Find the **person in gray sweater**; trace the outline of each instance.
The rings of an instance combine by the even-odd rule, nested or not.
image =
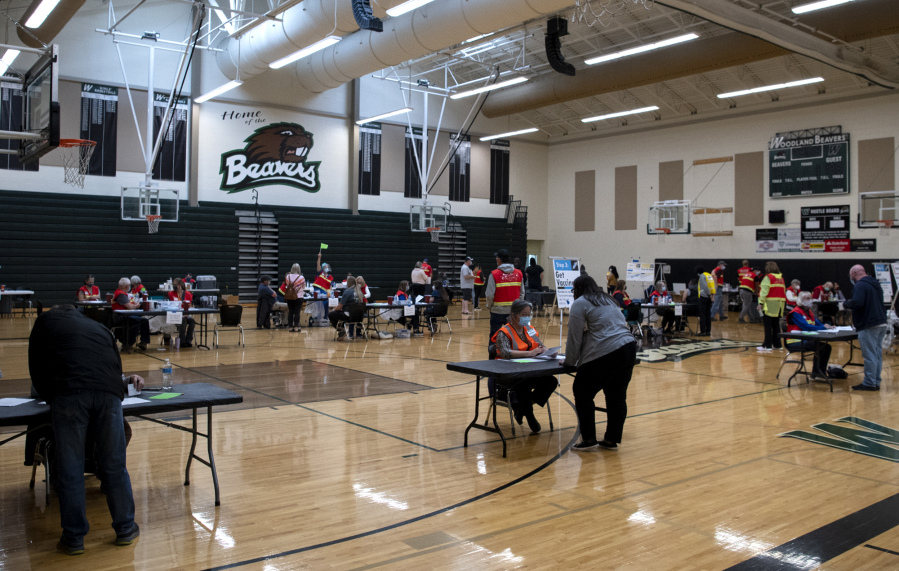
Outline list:
[[[575,404],[582,440],[573,446],[571,450],[582,451],[600,447],[610,450],[617,450],[617,445],[621,442],[623,428],[627,413],[626,394],[636,360],[636,340],[628,329],[623,315],[614,299],[600,289],[592,277],[582,275],[573,282],[573,294],[575,299],[570,308],[565,364],[578,367],[573,386]],[[598,442],[596,438],[595,411],[595,395],[602,390],[605,394],[607,423],[604,439]]]

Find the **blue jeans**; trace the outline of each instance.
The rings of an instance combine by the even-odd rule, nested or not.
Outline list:
[[[865,329],[858,332],[864,363],[864,378],[863,385],[879,388],[881,383],[882,361],[883,361],[882,346],[883,340],[887,332],[887,325],[882,325]]]
[[[727,307],[723,307],[723,292],[717,292],[714,299],[711,311],[711,316],[714,317],[717,315],[722,319],[727,317],[726,312]]]
[[[59,498],[61,522],[63,529],[62,542],[78,547],[90,528],[86,516],[84,480],[85,444],[89,428],[94,438],[95,450],[88,453],[95,453],[98,465],[97,475],[104,485],[109,510],[113,520],[112,525],[117,535],[126,535],[133,531],[135,509],[130,478],[126,466],[126,445],[121,400],[111,393],[97,390],[84,389],[72,391],[56,396],[51,406],[54,434],[56,473],[56,488]]]

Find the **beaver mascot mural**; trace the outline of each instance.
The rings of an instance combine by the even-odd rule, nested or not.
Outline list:
[[[247,144],[244,148],[226,152],[221,155],[220,173],[222,177],[220,189],[229,193],[233,193],[269,185],[293,187],[308,192],[317,192],[321,187],[319,172],[321,161],[306,160],[313,145],[313,133],[307,131],[299,124],[282,122],[259,128],[243,141]]]
[[[300,125],[292,123],[276,123],[255,131],[252,135],[245,140],[248,144],[244,151],[249,163],[263,163],[269,161],[280,161],[284,163],[298,163],[305,162],[308,152],[313,145],[313,136]]]

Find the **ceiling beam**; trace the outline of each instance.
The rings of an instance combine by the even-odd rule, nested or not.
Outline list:
[[[785,49],[811,58],[846,72],[861,76],[875,84],[891,88],[899,87],[899,66],[870,57],[865,54],[832,43],[724,0],[656,0],[656,3],[688,13],[733,30],[758,38]]]

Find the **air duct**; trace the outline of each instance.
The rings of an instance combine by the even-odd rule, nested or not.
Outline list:
[[[59,4],[54,8],[39,27],[27,30],[45,44],[49,45],[85,2],[85,0],[60,0]],[[40,49],[46,47],[21,28],[17,27],[17,34],[20,40],[27,46]],[[28,20],[43,0],[33,0],[31,4],[20,19],[23,24]]]
[[[352,0],[354,17],[360,29],[380,32],[384,31],[382,21],[378,18],[374,17],[371,7],[368,0]]]
[[[561,37],[568,36],[568,21],[560,17],[556,17],[547,21],[547,29],[545,37],[545,49],[548,62],[553,69],[559,73],[570,76],[576,76],[576,71],[573,65],[566,62],[564,56],[561,51]]]
[[[571,5],[571,0],[439,0],[397,17],[384,20],[384,33],[374,33],[364,30],[353,33],[334,46],[325,49],[297,63],[297,78],[308,91],[319,93],[338,86],[346,82],[403,62],[442,50],[476,36],[489,33],[564,9]]]
[[[696,40],[673,47],[606,63],[594,68],[581,69],[577,79],[555,75],[546,76],[523,85],[496,92],[489,98],[482,110],[485,117],[494,118],[536,109],[550,105],[634,88],[782,56],[791,52],[767,42],[742,34],[730,34],[723,36]],[[808,13],[799,18],[802,23],[848,42],[854,42],[899,33],[899,11],[894,0],[868,0],[862,3],[851,3],[819,12]]]

